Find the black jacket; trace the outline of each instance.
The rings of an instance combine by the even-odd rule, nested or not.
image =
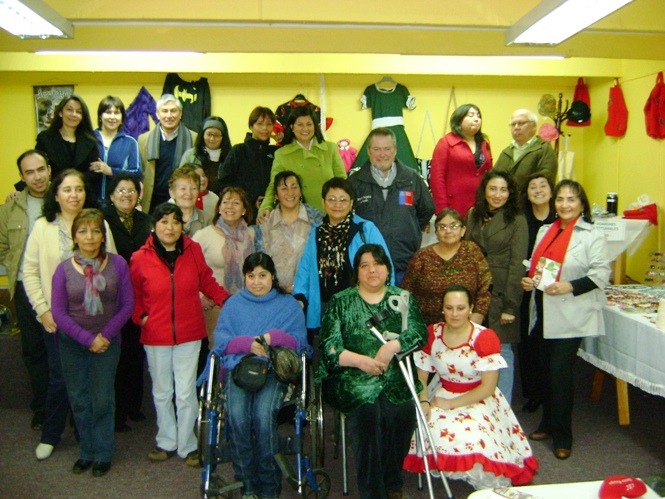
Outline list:
[[[396,272],[404,272],[410,260],[421,245],[422,234],[435,210],[433,198],[426,184],[418,172],[397,160],[397,171],[395,180],[390,187],[385,202],[383,197],[382,188],[377,184],[372,175],[369,161],[359,169],[350,170],[348,181],[352,184],[355,194],[354,208],[357,215],[371,221],[379,228],[389,248]]]
[[[150,216],[141,211],[136,210],[133,216],[133,227],[130,235],[120,218],[114,206],[109,203],[102,211],[107,222],[110,228],[116,245],[117,253],[123,257],[129,265],[132,254],[146,243],[147,239],[151,232],[152,225]]]

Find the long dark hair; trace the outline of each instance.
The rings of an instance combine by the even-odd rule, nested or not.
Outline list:
[[[484,176],[477,190],[475,203],[472,213],[472,217],[476,218],[478,221],[482,221],[489,211],[489,207],[485,193],[488,183],[493,179],[499,178],[504,180],[507,184],[509,195],[507,201],[501,209],[504,214],[504,218],[507,223],[512,223],[519,212],[520,208],[514,182],[510,174],[503,171],[490,170]]]
[[[63,127],[63,120],[60,114],[63,110],[65,106],[69,101],[74,100],[80,104],[82,111],[82,119],[75,131],[75,136],[80,137],[85,136],[95,141],[97,141],[93,128],[90,113],[84,100],[78,94],[71,94],[66,96],[59,102],[54,111],[54,119],[48,129],[59,130]]]
[[[140,194],[140,180],[135,174],[124,171],[112,175],[111,181],[107,189],[106,199],[110,202],[110,198],[111,194],[115,191],[121,181],[129,181],[133,183],[138,194]]]
[[[53,222],[56,218],[57,214],[61,212],[61,208],[59,204],[56,200],[57,193],[60,186],[66,177],[71,176],[75,176],[82,180],[85,190],[85,200],[83,209],[90,208],[98,208],[97,199],[90,187],[86,182],[84,174],[77,170],[73,169],[66,169],[59,173],[52,182],[49,189],[44,198],[43,210],[43,214],[48,222]]]
[[[221,123],[222,141],[220,147],[221,148],[220,163],[223,163],[232,146],[229,136],[228,128],[225,122],[221,117],[215,116],[210,116],[205,119],[203,123],[202,128],[198,134],[194,145],[195,155],[202,164],[211,160],[205,148],[204,133],[209,128],[214,128],[218,129],[217,126],[211,126],[209,121],[217,121]]]
[[[314,134],[318,142],[321,143],[325,141],[320,128],[320,118],[314,110],[307,106],[302,106],[294,109],[289,116],[286,127],[284,131],[284,136],[282,142],[283,145],[292,143],[295,139],[295,135],[291,127],[295,124],[296,120],[300,117],[310,117],[314,124]]]
[[[121,115],[122,122],[120,127],[124,126],[126,119],[126,112],[125,107],[122,101],[119,97],[115,96],[108,95],[100,101],[97,112],[98,121],[97,119],[98,127],[101,130],[103,127],[102,118],[102,114],[107,111],[112,107],[116,107],[120,111]]]
[[[471,109],[475,109],[478,113],[482,120],[482,114],[478,106],[471,104],[463,104],[456,109],[452,114],[450,120],[451,132],[456,135],[465,139],[465,136],[462,129],[462,123],[467,114]],[[487,136],[482,133],[482,122],[481,120],[481,125],[474,137],[476,145],[476,151],[474,154],[475,161],[478,168],[484,163],[485,159],[482,149],[482,145],[484,141],[487,141]]]
[[[372,255],[376,262],[387,267],[388,275],[386,284],[391,283],[392,265],[390,259],[381,245],[368,243],[363,245],[358,249],[354,258],[353,267],[353,275],[351,281],[351,285],[355,286],[358,282],[359,271],[359,267],[361,259],[364,254],[369,253]]]
[[[591,213],[588,199],[584,189],[581,184],[575,181],[567,179],[563,179],[555,187],[553,193],[553,200],[558,194],[562,188],[567,187],[575,193],[579,197],[580,201],[583,205],[582,216],[583,220],[589,223],[594,223]]]
[[[275,290],[281,294],[289,294],[280,286],[276,272],[276,268],[273,259],[268,254],[261,252],[255,252],[246,257],[242,269],[243,276],[245,276],[259,266],[268,271],[272,276],[272,285]]]

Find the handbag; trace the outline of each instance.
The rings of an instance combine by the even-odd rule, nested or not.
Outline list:
[[[300,381],[300,377],[302,372],[302,363],[300,355],[294,350],[290,348],[281,346],[269,346],[262,335],[258,340],[264,348],[270,362],[271,367],[277,380],[283,383],[290,384],[296,384]]]
[[[254,354],[244,356],[238,364],[232,369],[232,380],[238,387],[250,392],[255,392],[259,390],[265,385],[269,367],[267,362]]]

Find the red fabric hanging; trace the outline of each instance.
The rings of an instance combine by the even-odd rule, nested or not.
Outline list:
[[[647,135],[656,139],[661,139],[665,138],[665,84],[663,81],[663,72],[659,72],[657,76],[656,85],[652,90],[644,108]]]
[[[573,101],[581,101],[587,104],[587,106],[591,107],[590,100],[589,92],[587,87],[584,82],[583,78],[579,78],[574,92],[574,96]],[[590,126],[591,121],[590,119],[583,123],[579,123],[569,120],[567,122],[567,126],[580,127],[586,126]]]
[[[621,137],[625,135],[627,126],[628,112],[620,85],[618,79],[615,78],[615,86],[610,88],[608,106],[608,120],[604,128],[606,136]]]

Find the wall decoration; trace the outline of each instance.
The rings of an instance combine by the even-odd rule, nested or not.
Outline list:
[[[33,86],[34,100],[36,116],[36,130],[38,134],[49,127],[54,117],[54,111],[60,101],[66,96],[74,93],[74,84],[68,85]]]

